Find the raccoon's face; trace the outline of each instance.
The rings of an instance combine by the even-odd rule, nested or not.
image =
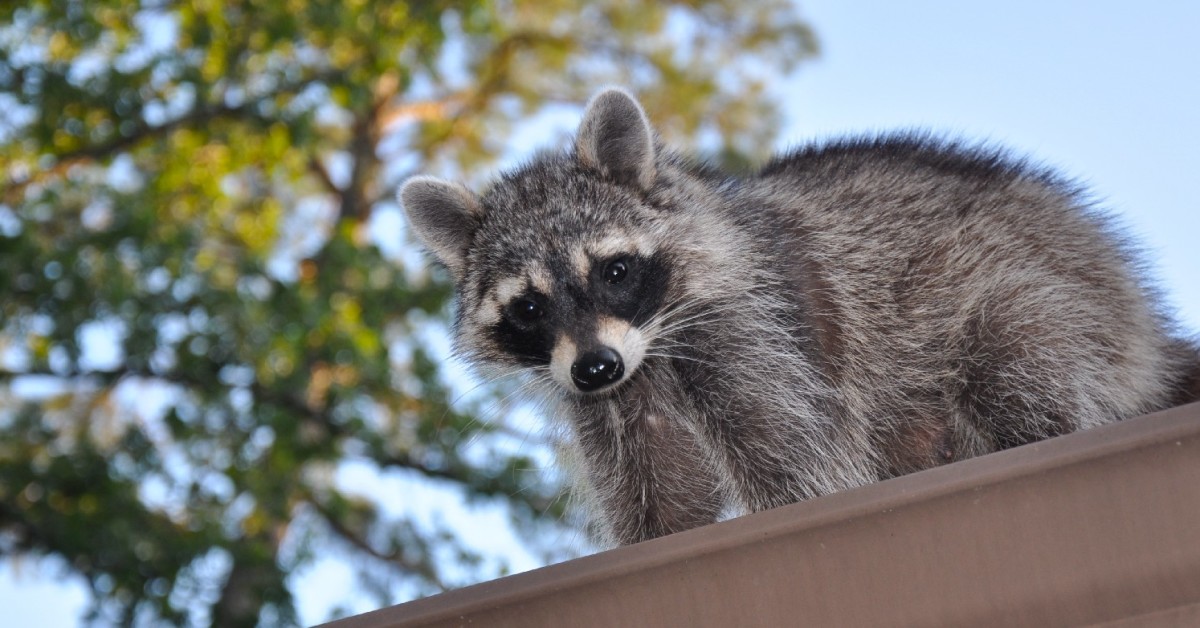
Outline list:
[[[461,346],[486,361],[547,369],[552,379],[565,390],[580,393],[603,392],[634,376],[645,355],[654,331],[654,325],[669,288],[671,273],[665,252],[655,250],[649,238],[620,235],[575,240],[522,253],[507,242],[472,253],[473,263],[461,292],[458,326]],[[486,259],[511,259],[509,264],[488,265]]]
[[[415,232],[455,276],[459,305],[457,325],[459,347],[471,357],[487,362],[546,370],[558,385],[576,394],[607,392],[635,375],[645,356],[670,285],[671,267],[664,228],[657,220],[663,210],[647,206],[644,193],[655,181],[653,134],[639,105],[625,92],[609,89],[591,100],[571,154],[547,155],[501,180],[481,199],[462,186],[429,177],[413,177],[402,188],[401,198]]]

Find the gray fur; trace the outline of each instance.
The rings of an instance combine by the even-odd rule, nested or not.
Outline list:
[[[545,154],[498,181],[483,197],[464,200],[427,179],[405,186],[403,200],[417,233],[457,275],[456,349],[480,367],[525,372],[572,434],[583,492],[591,497],[604,536],[616,543],[630,543],[712,522],[726,510],[757,511],[1168,407],[1200,398],[1200,353],[1193,342],[1175,337],[1127,242],[1073,184],[1001,153],[912,134],[865,139],[794,149],[741,181],[701,167],[658,145],[639,105],[625,92],[609,90],[592,99],[572,152]],[[620,247],[666,283],[625,319],[613,314],[617,297],[597,278],[612,250]],[[563,360],[573,361],[597,341],[620,346],[631,366],[618,383],[595,394],[575,391]],[[513,304],[529,294],[538,294],[545,313],[528,332],[512,333]],[[439,220],[438,207],[454,216]]]

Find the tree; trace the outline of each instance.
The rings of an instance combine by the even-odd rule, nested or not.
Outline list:
[[[533,536],[563,516],[558,483],[539,473],[531,449],[514,448],[503,384],[457,404],[433,350],[449,295],[444,275],[407,263],[392,195],[400,180],[417,170],[473,177],[500,154],[514,125],[554,104],[576,107],[600,84],[621,83],[637,91],[663,134],[734,161],[769,149],[778,118],[766,86],[816,50],[812,34],[785,0],[657,3],[550,1],[384,3],[347,0],[128,1],[38,0],[0,7],[0,234],[0,556],[57,556],[88,581],[95,600],[89,618],[106,624],[145,621],[232,626],[296,621],[287,574],[330,552],[349,557],[386,604],[398,594],[418,595],[497,575],[497,568],[462,543],[461,532],[384,512],[404,495],[364,495],[336,479],[347,462],[427,479],[468,499],[506,503],[518,528]]]

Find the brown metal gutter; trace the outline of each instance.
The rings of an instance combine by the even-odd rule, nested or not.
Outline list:
[[[1113,626],[1200,626],[1200,403],[1078,433],[560,564],[330,623],[334,628],[377,628],[396,626],[565,626],[569,628],[624,626],[1068,626],[1101,624]]]

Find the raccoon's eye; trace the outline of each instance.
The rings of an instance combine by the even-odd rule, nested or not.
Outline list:
[[[605,281],[610,284],[617,284],[625,279],[628,271],[627,264],[622,258],[611,262],[605,266],[602,275]]]
[[[541,318],[544,312],[542,306],[535,300],[528,298],[522,298],[513,302],[511,306],[511,310],[516,318],[523,322],[530,323],[534,322]]]

